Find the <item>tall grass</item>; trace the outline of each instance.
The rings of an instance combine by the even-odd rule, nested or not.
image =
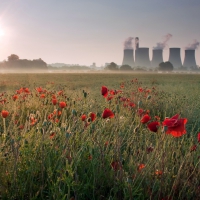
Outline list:
[[[197,134],[200,130],[200,116],[199,89],[200,83],[198,75],[175,75],[107,74],[75,74],[39,75],[33,74],[11,75],[1,75],[1,81],[5,83],[0,89],[2,93],[1,100],[6,99],[6,103],[0,104],[1,110],[9,111],[9,116],[5,119],[6,133],[4,131],[3,119],[1,116],[0,129],[0,199],[7,199],[200,199],[200,148],[197,138]],[[156,133],[150,131],[145,124],[140,123],[141,117],[138,113],[139,107],[148,112],[153,122],[155,116],[159,116],[161,124],[165,117],[171,117],[177,113],[188,120],[186,125],[187,133],[177,138],[165,133],[161,125]],[[110,89],[122,90],[124,93],[118,93],[111,101],[107,101],[101,94],[101,85],[105,85]],[[111,119],[102,119],[102,113],[106,107],[115,112],[115,117]],[[15,92],[22,87],[30,88],[30,94],[22,92],[17,100],[12,99]],[[59,102],[66,102],[67,106],[61,110],[58,104],[54,106],[51,101],[54,93]],[[126,101],[121,101],[122,97],[130,99],[135,103],[135,107],[125,106]],[[45,91],[45,98],[41,98],[35,88],[41,86]],[[92,122],[89,116],[90,111],[96,114],[96,119]],[[49,115],[56,109],[62,112],[60,116],[56,111],[50,120]],[[87,121],[80,120],[83,114],[87,114]],[[145,91],[149,89],[149,93],[137,91],[140,87]],[[119,88],[123,81],[124,88]],[[58,95],[60,90],[64,90],[62,94]],[[15,85],[8,81],[12,79]],[[136,77],[138,81],[132,82]]]

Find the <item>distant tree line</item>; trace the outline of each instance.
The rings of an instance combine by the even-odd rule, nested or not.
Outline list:
[[[91,70],[91,68],[84,66],[75,65],[71,66],[66,66],[58,67],[54,67],[50,65],[47,66],[49,70]]]
[[[47,63],[42,60],[41,58],[33,60],[21,59],[18,58],[20,57],[15,54],[10,54],[12,55],[8,56],[8,60],[1,63],[0,64],[0,69],[9,70],[41,70],[46,70],[47,68]]]

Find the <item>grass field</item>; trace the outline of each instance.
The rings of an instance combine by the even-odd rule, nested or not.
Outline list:
[[[0,74],[0,105],[1,109],[0,134],[0,199],[111,199],[158,199],[163,200],[176,199],[200,199],[200,135],[198,139],[200,128],[200,75],[196,74],[138,74],[134,73],[114,74],[99,73],[77,74]],[[104,91],[101,86],[105,86]]]

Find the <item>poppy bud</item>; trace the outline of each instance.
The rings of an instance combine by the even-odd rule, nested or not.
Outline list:
[[[142,101],[138,101],[138,108],[142,105]]]
[[[2,110],[1,114],[3,118],[6,118],[9,114],[9,112],[5,110]]]
[[[147,98],[147,100],[151,99],[151,95],[148,95]]]

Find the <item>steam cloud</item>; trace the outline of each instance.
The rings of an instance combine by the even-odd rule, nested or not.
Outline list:
[[[195,39],[193,42],[193,43],[187,45],[189,46],[185,47],[185,50],[196,50],[198,47],[200,43]]]
[[[124,42],[124,49],[133,49],[132,44],[132,40],[135,38],[131,37],[128,37]]]
[[[164,41],[163,42],[159,42],[158,41],[157,46],[153,47],[153,49],[162,49],[162,50],[167,46],[167,42],[169,41],[172,36],[172,34],[169,34],[168,32],[168,34],[164,36]]]

